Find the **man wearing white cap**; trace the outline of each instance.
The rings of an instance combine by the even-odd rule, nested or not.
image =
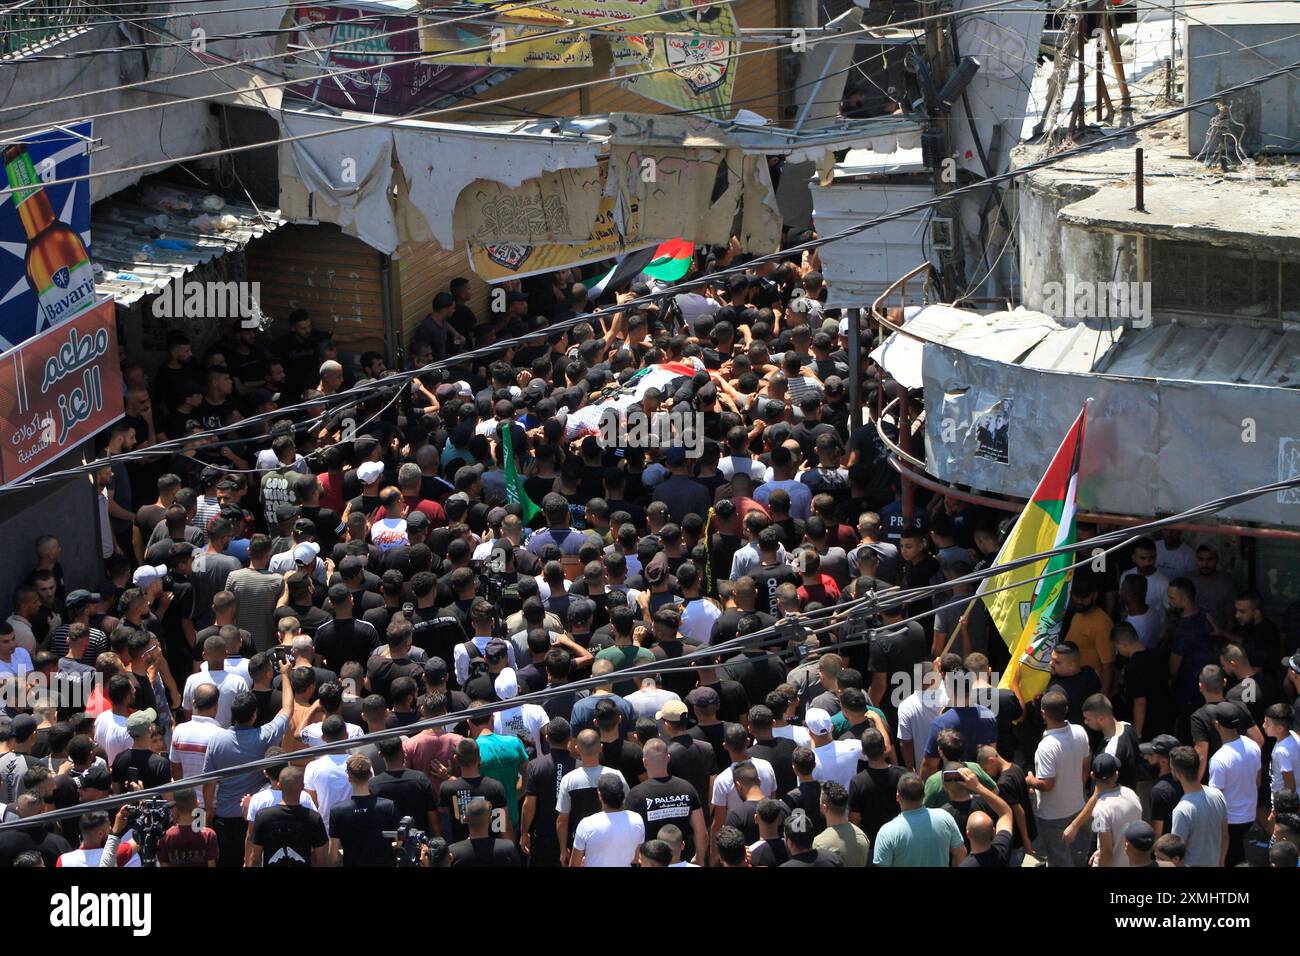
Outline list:
[[[268,564],[268,571],[282,574],[300,571],[308,571],[316,581],[323,585],[327,584],[330,570],[327,566],[327,559],[320,559],[320,545],[313,541],[304,541],[296,544],[292,549],[273,555]]]
[[[384,476],[384,465],[377,461],[365,461],[358,466],[355,473],[358,480],[363,486],[361,495],[349,501],[344,511],[343,520],[346,521],[349,514],[358,509],[368,516],[379,506],[380,484]]]
[[[146,592],[146,596],[152,601],[161,589],[161,583],[167,572],[167,566],[164,564],[155,566],[149,565],[143,565],[135,569],[132,580],[133,584]]]
[[[804,725],[811,735],[816,762],[813,777],[818,782],[831,780],[839,783],[847,789],[858,770],[858,765],[862,757],[862,745],[859,739],[839,740],[833,739],[832,717],[828,712],[820,708],[810,708],[805,715]]]
[[[542,741],[543,731],[550,718],[542,706],[534,703],[525,703],[515,707],[495,712],[493,716],[493,733],[518,737],[526,744],[531,743],[537,756],[543,753]],[[512,699],[518,695],[519,688],[516,672],[508,667],[495,676],[494,689],[498,698],[503,701]]]

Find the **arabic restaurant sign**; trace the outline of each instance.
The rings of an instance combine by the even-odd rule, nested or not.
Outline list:
[[[86,440],[124,414],[113,301],[107,299],[86,312],[23,343],[0,358],[0,419],[5,437],[0,455],[0,482],[7,484],[20,480]]]

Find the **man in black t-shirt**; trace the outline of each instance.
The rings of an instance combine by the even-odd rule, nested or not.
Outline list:
[[[332,866],[365,867],[393,867],[395,863],[392,841],[384,832],[397,830],[399,821],[393,801],[370,794],[369,785],[372,769],[370,759],[357,753],[345,762],[348,781],[352,789],[352,796],[336,805],[330,810],[329,833],[329,859]]]
[[[456,760],[462,770],[460,776],[448,780],[442,784],[439,790],[439,808],[444,814],[442,832],[449,843],[458,842],[469,839],[469,831],[465,820],[470,804],[478,797],[488,801],[494,810],[500,810],[499,818],[503,818],[508,827],[508,804],[505,791],[501,783],[493,778],[483,776],[480,771],[480,757],[477,743],[471,739],[462,739],[456,747]]]
[[[417,829],[426,829],[433,834],[439,834],[438,796],[427,774],[406,768],[402,737],[393,737],[378,742],[376,746],[385,763],[386,769],[372,778],[370,782],[370,793],[392,801],[399,820],[409,816]]]
[[[520,855],[512,841],[495,837],[491,831],[493,808],[488,801],[480,797],[472,800],[466,810],[465,819],[469,835],[465,840],[456,842],[449,847],[452,867],[521,867]]]
[[[867,760],[867,767],[856,774],[850,781],[849,792],[850,821],[864,832],[873,845],[880,828],[900,812],[897,797],[897,783],[906,773],[906,769],[886,762],[884,739],[878,729],[870,728],[862,732],[863,755]]]
[[[1157,777],[1150,794],[1150,821],[1158,836],[1171,832],[1173,811],[1184,795],[1183,787],[1170,769],[1169,754],[1181,744],[1177,737],[1162,733],[1149,742],[1141,744],[1139,749],[1148,766]]]
[[[677,701],[668,701],[655,716],[664,726],[669,756],[668,773],[687,781],[700,793],[711,793],[712,778],[718,771],[718,761],[713,745],[690,732],[687,704]]]
[[[684,839],[683,859],[691,860],[703,866],[707,835],[702,801],[695,787],[685,780],[669,774],[669,747],[663,740],[656,738],[647,742],[642,754],[647,776],[645,781],[632,787],[625,800],[625,809],[639,814],[644,819],[646,840],[656,839],[660,828],[667,824],[676,825],[682,832]]]
[[[253,822],[251,837],[253,866],[278,867],[325,866],[328,840],[323,820],[318,812],[301,805],[300,798],[303,787],[303,768],[290,766],[281,771],[278,778],[281,802],[260,811]]]
[[[560,850],[556,836],[557,806],[560,782],[578,763],[569,750],[571,726],[566,718],[555,717],[544,728],[550,752],[532,760],[524,768],[524,798],[521,810],[520,847],[529,856],[529,867],[560,866]]]

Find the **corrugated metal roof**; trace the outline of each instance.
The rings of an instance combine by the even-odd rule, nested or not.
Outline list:
[[[250,241],[272,231],[284,222],[277,209],[255,209],[249,204],[228,201],[218,215],[232,215],[239,224],[229,231],[205,233],[192,224],[192,220],[203,213],[202,200],[211,191],[167,185],[168,191],[177,191],[192,200],[192,212],[173,212],[141,205],[134,196],[112,197],[93,205],[91,220],[91,259],[104,270],[96,278],[96,291],[113,296],[119,304],[127,305],[158,290],[201,264],[246,246]]]
[[[1300,388],[1300,330],[1239,324],[1192,325],[1169,322],[1139,329],[1103,320],[1062,320],[1020,307],[1012,312],[979,313],[944,305],[930,305],[907,316],[906,329],[926,341],[955,348],[972,355],[1029,368],[1082,374],[1097,373],[1137,378]],[[922,341],[895,333],[871,356],[907,387],[921,387]]]
[[[905,326],[907,331],[929,342],[948,346],[976,356],[1029,368],[1079,373],[1092,372],[1099,357],[1105,355],[1124,333],[1123,324],[1111,325],[1100,319],[1066,323],[1040,312],[1021,308],[1010,311],[982,313],[938,304],[925,307],[908,317]],[[920,388],[923,383],[921,368],[923,342],[894,333],[871,356],[907,388]]]
[[[1300,332],[1280,327],[1255,327],[1239,324],[1221,324],[1210,326],[1194,326],[1169,323],[1129,332],[1113,356],[1099,366],[1098,371],[1127,376],[1295,388],[1300,386]]]

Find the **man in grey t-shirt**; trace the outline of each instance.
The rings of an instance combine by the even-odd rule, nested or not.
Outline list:
[[[1226,800],[1220,790],[1200,784],[1200,761],[1195,749],[1181,745],[1171,751],[1169,757],[1171,770],[1183,789],[1183,796],[1173,810],[1171,832],[1183,839],[1186,845],[1185,866],[1223,867],[1228,843],[1228,821]]]

